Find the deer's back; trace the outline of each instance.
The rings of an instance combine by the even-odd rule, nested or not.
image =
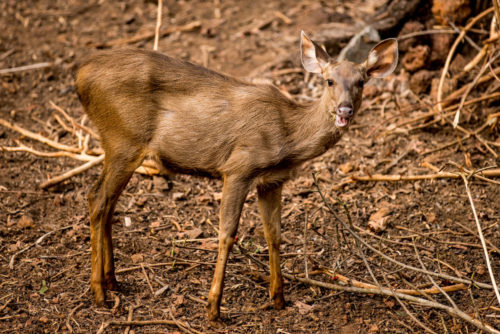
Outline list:
[[[183,171],[193,170],[211,174],[230,173],[247,169],[249,173],[280,162],[284,158],[287,132],[283,114],[294,110],[295,104],[286,98],[274,87],[253,85],[190,63],[153,52],[127,49],[103,52],[91,57],[84,62],[77,75],[77,89],[84,108],[100,133],[105,148],[118,138],[145,145],[169,167]]]

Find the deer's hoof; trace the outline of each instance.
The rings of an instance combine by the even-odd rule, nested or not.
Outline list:
[[[91,282],[91,289],[93,293],[94,297],[94,302],[97,307],[101,307],[105,306],[105,291],[102,284],[99,282]]]
[[[210,320],[210,326],[215,329],[220,329],[226,326],[225,325],[220,319],[216,319],[218,320]]]
[[[106,290],[111,291],[120,291],[120,285],[114,276],[106,279],[106,283],[105,284]]]
[[[286,303],[282,294],[280,294],[274,298],[274,308],[278,310],[281,310],[285,308]]]

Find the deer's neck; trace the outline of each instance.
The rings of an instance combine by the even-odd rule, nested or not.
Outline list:
[[[336,143],[341,137],[344,131],[336,127],[331,113],[334,109],[335,102],[331,98],[326,88],[320,98],[312,104],[298,108],[293,113],[289,123],[291,128],[290,135],[290,144],[291,153],[300,161],[304,161],[318,156],[324,153]]]

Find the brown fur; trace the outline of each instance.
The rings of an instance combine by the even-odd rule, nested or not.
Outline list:
[[[260,211],[270,252],[271,280],[271,297],[278,309],[284,306],[282,281],[279,263],[281,188],[300,164],[322,154],[338,141],[345,129],[336,127],[332,121],[332,115],[341,103],[350,103],[356,111],[361,104],[362,84],[366,78],[366,66],[345,62],[334,64],[322,54],[321,70],[324,78],[335,80],[335,87],[326,86],[322,97],[315,103],[308,105],[300,104],[286,97],[275,86],[251,84],[188,62],[176,59],[151,51],[126,49],[101,52],[87,59],[80,68],[76,81],[79,96],[86,112],[98,130],[106,156],[102,175],[89,193],[89,203],[91,226],[92,266],[91,286],[97,304],[103,305],[106,290],[117,288],[114,270],[111,231],[111,218],[116,201],[134,171],[146,156],[153,156],[167,169],[178,172],[223,177],[224,183],[220,214],[219,254],[208,302],[209,320],[218,320],[226,261],[235,236],[243,203],[252,185],[257,184]],[[311,54],[313,42],[303,35],[303,41]]]

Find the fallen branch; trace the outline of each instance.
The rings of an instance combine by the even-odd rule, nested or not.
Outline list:
[[[435,174],[411,175],[385,175],[377,174],[365,176],[356,175],[352,175],[351,178],[356,181],[361,181],[365,182],[372,181],[387,181],[391,182],[398,181],[413,181],[422,180],[437,179],[450,178],[455,179],[460,178],[460,174],[449,172],[440,172]],[[479,176],[492,177],[496,177],[500,176],[500,168],[481,171]]]
[[[348,285],[361,288],[372,289],[379,289],[376,285],[366,283],[358,281],[354,279],[349,278],[338,273],[333,273],[328,270],[326,270],[323,272],[332,277],[332,279],[337,279],[342,282]],[[419,290],[415,289],[399,289],[393,290],[396,292],[416,296],[428,294],[436,294],[440,293],[439,289],[435,287],[432,288]],[[451,285],[440,288],[444,291],[449,292],[459,291],[468,289],[466,285],[462,283]]]
[[[9,122],[5,120],[0,118],[0,125],[2,125],[25,136],[38,141],[52,147],[57,149],[75,153],[80,153],[82,149],[80,149],[59,143],[43,136],[30,131],[23,128],[13,123],[9,123]]]
[[[365,288],[341,286],[342,285],[328,283],[306,278],[299,277],[286,273],[282,273],[283,276],[288,279],[301,282],[307,284],[321,287],[333,290],[353,293],[370,294],[390,296],[392,297],[396,296],[401,299],[410,301],[423,306],[441,309],[447,312],[451,315],[456,316],[486,332],[496,334],[500,334],[500,331],[478,320],[473,318],[466,313],[443,304],[431,301],[421,298],[397,292],[392,292],[391,290],[384,288]]]
[[[88,133],[89,134],[94,138],[98,140],[100,139],[99,135],[96,134],[92,129],[77,122],[70,116],[63,109],[57,105],[51,100],[50,99],[49,103],[52,107],[62,115],[66,120],[72,124],[72,126],[76,127]]]
[[[88,162],[84,164],[65,173],[53,178],[49,179],[40,185],[41,188],[47,188],[59,183],[73,176],[83,172],[98,164],[100,164],[104,159],[104,154],[103,154]]]

